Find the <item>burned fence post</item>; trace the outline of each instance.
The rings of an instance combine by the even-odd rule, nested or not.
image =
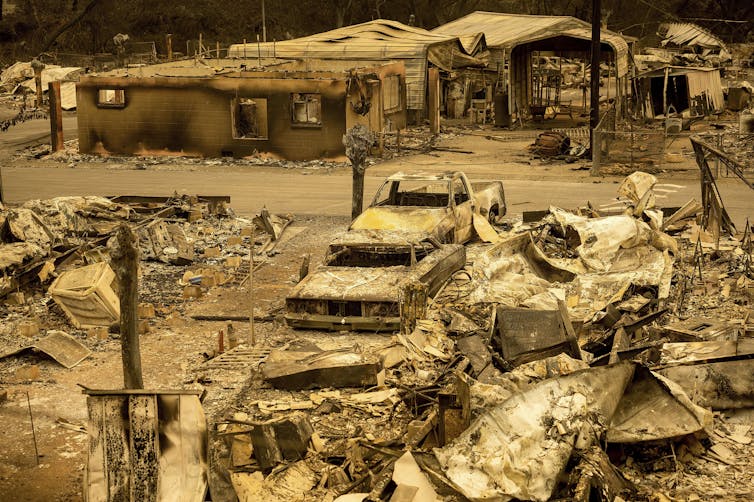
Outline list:
[[[59,81],[51,81],[48,86],[51,132],[51,151],[56,152],[62,150],[64,146],[62,115],[61,90]]]
[[[42,78],[42,73],[45,67],[44,63],[35,58],[30,63],[32,68],[34,72],[34,76],[36,93],[36,102],[35,104],[38,109],[42,104],[43,99]]]
[[[118,278],[120,286],[120,329],[123,369],[124,375],[124,387],[128,389],[139,389],[143,388],[139,342],[137,330],[138,280],[138,248],[135,233],[125,224],[121,224],[116,232],[115,243],[111,252],[112,264]]]
[[[364,164],[370,148],[373,143],[373,135],[364,125],[356,125],[348,130],[343,137],[343,143],[346,149],[346,154],[350,161],[352,166],[353,181],[352,190],[352,220],[356,218],[362,212],[363,204],[364,182],[364,175],[367,167]]]

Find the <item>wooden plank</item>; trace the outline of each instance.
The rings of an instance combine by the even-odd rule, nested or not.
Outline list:
[[[86,472],[85,499],[91,502],[104,502],[108,500],[107,479],[107,466],[105,454],[105,439],[103,432],[105,420],[103,403],[101,399],[96,397],[87,397],[88,418],[89,416],[87,431],[89,440]]]
[[[111,502],[130,502],[130,493],[131,465],[129,440],[125,428],[126,424],[123,419],[125,415],[126,399],[118,396],[100,397],[103,410],[102,433],[104,441],[104,453],[108,496],[107,500]]]
[[[570,345],[572,354],[571,355],[575,358],[581,360],[583,359],[581,353],[577,338],[568,314],[566,305],[564,301],[558,299],[558,304],[561,320],[566,332],[566,337]]]
[[[132,461],[131,500],[149,502],[158,500],[159,472],[159,427],[157,413],[157,397],[153,395],[132,395],[128,397],[130,429],[130,450]]]
[[[84,388],[83,393],[90,396],[114,396],[137,395],[200,395],[205,391],[198,389],[180,389],[176,390],[166,389],[160,389],[156,390],[152,389],[122,389],[114,390],[94,389]]]

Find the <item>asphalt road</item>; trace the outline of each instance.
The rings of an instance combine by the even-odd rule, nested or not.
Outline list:
[[[349,215],[351,205],[351,179],[349,170],[341,170],[334,173],[262,167],[192,166],[167,166],[138,170],[126,165],[110,163],[67,166],[64,162],[48,167],[15,161],[0,166],[5,202],[18,203],[26,200],[67,195],[169,195],[175,192],[210,195],[230,195],[233,209],[240,215],[252,215],[264,206],[276,213],[335,215]],[[611,203],[616,198],[617,180],[584,178],[566,170],[555,176],[560,179],[527,179],[528,173],[536,177],[538,170],[525,165],[501,175],[500,161],[493,157],[499,153],[500,143],[465,137],[477,155],[471,157],[448,155],[439,158],[425,156],[400,158],[369,168],[373,175],[365,179],[366,204],[386,173],[402,170],[464,170],[471,179],[488,179],[500,177],[504,180],[510,216],[524,211],[545,209],[551,205],[572,208],[591,202],[595,206]],[[754,217],[754,192],[735,178],[719,180],[718,184],[726,206],[737,227],[743,228],[746,217]],[[49,141],[49,121],[33,120],[13,127],[0,135],[0,152],[10,153],[24,147]],[[658,200],[658,205],[669,207],[682,205],[691,198],[700,199],[699,183],[692,174],[685,179],[660,177],[660,182],[673,184],[666,196]],[[65,140],[77,137],[76,115],[66,115],[64,119]],[[527,142],[509,144],[504,156],[521,149]]]
[[[230,195],[232,208],[239,214],[251,215],[264,206],[276,213],[335,215],[348,215],[350,211],[351,176],[348,172],[329,174],[306,174],[302,172],[271,168],[217,169],[204,169],[187,172],[183,170],[159,170],[112,169],[105,164],[101,167],[70,168],[61,163],[61,167],[41,167],[11,166],[2,168],[3,187],[6,201],[13,203],[38,198],[47,198],[65,195],[169,195],[173,192],[210,195]],[[617,183],[612,181],[595,182],[537,181],[514,179],[505,181],[506,195],[510,214],[519,214],[523,211],[545,209],[551,205],[569,208],[580,206],[589,201],[596,206],[609,203],[616,198]],[[738,227],[742,229],[746,216],[754,216],[754,192],[736,180],[722,180],[720,186],[727,208]],[[657,202],[663,206],[679,206],[693,197],[699,199],[699,183],[694,180],[672,181],[678,187]],[[380,177],[368,176],[365,181],[366,203],[381,181]],[[474,166],[468,166],[467,172],[473,178]]]
[[[50,142],[50,122],[47,120],[36,119],[27,121],[11,127],[6,131],[0,133],[0,151],[11,151],[38,144]],[[77,119],[75,115],[64,113],[63,121],[64,141],[78,138]]]

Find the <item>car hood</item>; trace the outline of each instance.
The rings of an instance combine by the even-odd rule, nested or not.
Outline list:
[[[390,206],[384,207],[369,207],[352,222],[350,229],[369,229],[398,230],[406,232],[429,232],[433,234],[447,216],[448,208],[425,208]]]
[[[413,268],[405,266],[381,267],[377,268],[363,267],[342,267],[324,266],[312,272],[293,288],[287,298],[302,299],[371,301],[397,301],[400,285],[409,275]]]

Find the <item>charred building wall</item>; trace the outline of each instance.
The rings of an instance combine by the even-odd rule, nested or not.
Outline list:
[[[378,73],[370,73],[371,78],[358,78],[366,92],[363,99],[356,86],[340,72],[238,72],[224,76],[207,78],[163,77],[136,78],[122,77],[84,77],[77,87],[79,147],[81,153],[141,155],[189,155],[215,157],[224,156],[243,157],[259,152],[269,153],[291,160],[335,157],[344,154],[342,136],[350,125],[361,122],[377,132],[385,129],[385,117],[394,117],[392,123],[405,128],[405,97],[401,108],[386,115],[382,107],[382,79]],[[358,108],[361,101],[368,101],[369,105]]]

